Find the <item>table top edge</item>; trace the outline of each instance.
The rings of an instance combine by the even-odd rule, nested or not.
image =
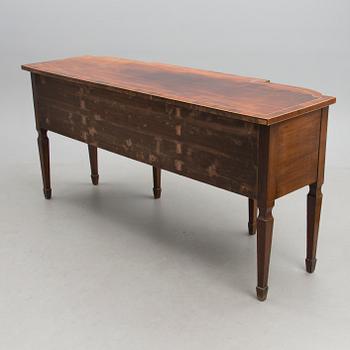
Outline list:
[[[168,96],[155,93],[151,93],[137,89],[132,89],[92,80],[80,79],[77,77],[54,73],[34,67],[39,63],[30,63],[28,64],[22,64],[20,69],[36,74],[82,83],[86,83],[90,85],[101,86],[119,91],[130,92],[148,96],[187,105],[194,106],[204,111],[225,116],[229,118],[241,120],[261,125],[271,125],[293,118],[311,111],[320,109],[336,103],[336,98],[332,96],[323,95],[319,92],[315,90],[295,87],[291,86],[291,87],[310,92],[315,94],[318,98],[302,104],[292,106],[284,110],[282,109],[272,113],[260,115],[252,114],[245,114],[220,107],[206,105],[201,102],[200,104],[184,99],[172,98]],[[206,71],[210,73],[245,78],[250,78],[242,76],[212,71]],[[251,78],[256,80],[256,83],[271,83],[270,81],[265,79]],[[176,67],[187,69],[187,67],[165,64],[161,64],[165,66]],[[99,56],[83,55],[76,58],[101,57]],[[151,64],[155,62],[146,62],[126,59],[127,61],[140,62]],[[283,85],[285,84],[272,83],[275,85]],[[251,84],[255,83],[253,80]]]

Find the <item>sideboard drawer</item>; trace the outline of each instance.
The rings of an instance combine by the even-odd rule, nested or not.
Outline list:
[[[258,125],[240,120],[231,119],[191,109],[147,96],[139,97],[130,92],[117,91],[103,87],[94,87],[47,76],[33,75],[37,91],[37,102],[39,113],[38,123],[40,127],[128,157],[173,172],[231,191],[255,198],[257,190]]]

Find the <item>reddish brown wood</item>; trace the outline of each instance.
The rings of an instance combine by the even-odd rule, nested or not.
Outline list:
[[[316,91],[279,84],[271,83],[266,80],[238,76],[156,63],[149,63],[110,57],[83,56],[59,60],[25,65],[21,68],[37,73],[58,77],[62,79],[78,81],[94,85],[98,85],[145,95],[151,98],[158,97],[164,102],[169,101],[180,107],[184,103],[199,107],[203,111],[224,115],[232,118],[245,120],[256,123],[269,125],[304,113],[311,110],[316,110],[335,102],[335,98],[322,95]]]
[[[43,129],[39,129],[38,132],[38,146],[41,166],[43,186],[43,189],[44,195],[46,199],[50,199],[52,193],[50,179],[50,165],[49,144],[49,140],[47,136],[47,130]]]
[[[259,207],[259,213],[257,225],[257,271],[258,271],[256,292],[258,300],[263,301],[267,298],[268,288],[268,281],[270,258],[272,241],[273,225],[272,207]]]
[[[315,183],[315,184],[310,185],[310,189],[307,198],[307,252],[305,261],[306,267],[307,272],[312,273],[315,269],[317,259],[316,258],[316,253],[318,236],[320,216],[322,201],[322,195],[321,188],[319,184]]]
[[[256,233],[257,225],[257,201],[254,199],[249,198],[248,204],[249,208],[249,214],[248,231],[250,235],[254,235]]]
[[[268,279],[272,240],[273,228],[273,222],[272,209],[274,205],[274,200],[276,196],[276,180],[273,175],[275,171],[277,145],[276,144],[276,129],[271,127],[260,126],[259,141],[259,162],[258,185],[258,201],[259,215],[257,221],[257,284],[256,291],[258,300],[263,301],[266,299],[268,291]]]
[[[153,167],[154,197],[159,199],[161,190],[161,169],[163,169],[249,197],[249,233],[253,234],[257,228],[257,298],[264,301],[267,296],[273,225],[272,209],[276,199],[306,185],[310,185],[307,209],[307,246],[306,269],[312,273],[316,262],[316,249],[322,196],[321,187],[323,183],[328,107],[336,98],[324,96],[312,90],[271,83],[265,80],[158,64],[102,57],[85,56],[70,59],[27,65],[22,68],[31,71],[36,123],[45,197],[51,197],[49,159],[49,142],[46,134],[48,130],[88,143],[92,178],[94,184],[98,183],[97,147],[149,164]],[[260,214],[256,222],[257,206]]]
[[[156,167],[153,167],[153,181],[154,185],[153,190],[155,200],[156,199],[160,198],[161,194],[161,169]]]
[[[321,110],[307,113],[294,119],[276,124],[271,127],[274,135],[275,153],[272,176],[274,177],[275,187],[275,198],[278,198],[297,189],[315,182],[317,177],[319,137],[320,130]]]
[[[226,120],[207,113],[193,111],[187,108],[181,108],[155,101],[145,101],[138,96],[127,96],[116,91],[110,91],[103,88],[91,88],[84,85],[46,77],[36,76],[37,102],[40,127],[128,157],[187,177],[254,198],[257,192],[257,169],[258,125],[234,119]]]
[[[97,147],[90,145],[88,145],[89,158],[90,164],[91,174],[91,178],[93,185],[98,185],[99,178],[98,169],[98,164]]]
[[[317,180],[315,183],[311,184],[307,198],[307,250],[305,262],[307,272],[311,273],[314,272],[316,264],[316,253],[318,237],[320,217],[322,201],[322,194],[321,190],[324,180],[324,172],[325,158],[328,112],[328,108],[322,109],[322,115],[320,123],[319,149],[318,156]]]

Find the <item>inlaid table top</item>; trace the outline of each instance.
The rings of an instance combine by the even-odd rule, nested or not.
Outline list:
[[[325,96],[316,91],[287,85],[272,83],[267,80],[176,66],[172,65],[139,61],[110,57],[81,56],[53,61],[23,65],[23,69],[50,76],[58,76],[66,79],[110,87],[115,89],[131,91],[173,101],[178,101],[196,106],[213,113],[218,112],[225,113],[230,117],[260,124],[270,125],[335,103],[335,97]]]

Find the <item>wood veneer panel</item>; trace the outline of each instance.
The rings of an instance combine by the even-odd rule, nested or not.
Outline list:
[[[319,146],[321,115],[321,109],[304,115],[289,121],[280,123],[273,126],[274,143],[275,147],[274,163],[273,167],[275,183],[275,199],[297,189],[315,182],[317,177]]]
[[[335,97],[324,96],[319,92],[308,89],[279,84],[271,83],[264,79],[252,78],[156,63],[149,63],[110,57],[83,56],[53,61],[23,65],[22,68],[36,73],[52,76],[60,77],[67,80],[80,81],[86,84],[103,86],[122,91],[146,96],[150,99],[157,98],[163,101],[170,101],[181,107],[188,105],[193,109],[204,111],[234,119],[246,120],[254,123],[269,125],[327,106],[335,102]]]
[[[102,87],[93,87],[50,77],[34,75],[40,127],[134,159],[139,161],[254,198],[257,190],[258,125],[238,120],[226,120],[222,125],[218,120],[208,113],[175,107],[170,103],[159,101],[145,101],[137,95],[131,95],[109,90]]]

